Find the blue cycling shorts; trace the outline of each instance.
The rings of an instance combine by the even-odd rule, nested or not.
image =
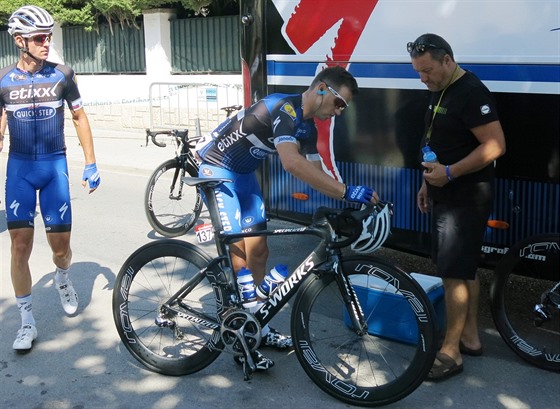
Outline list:
[[[215,188],[216,196],[220,210],[220,214],[222,225],[222,230],[227,233],[237,233],[263,230],[267,228],[265,207],[260,187],[257,180],[255,173],[242,174],[234,172],[218,167],[204,163],[200,166],[199,173],[199,177],[218,178],[225,178],[233,181],[220,184]]]
[[[69,185],[67,160],[64,154],[54,155],[53,160],[29,160],[9,156],[7,167],[5,192],[6,198],[6,210],[7,226],[9,230],[27,227],[33,228],[37,202],[37,190],[39,194],[40,210],[47,232],[66,232],[71,230],[72,218]]]

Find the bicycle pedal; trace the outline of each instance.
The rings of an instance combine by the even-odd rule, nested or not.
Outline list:
[[[244,361],[243,364],[244,381],[248,381],[252,379],[252,376],[254,371],[251,370],[250,364],[246,361]]]

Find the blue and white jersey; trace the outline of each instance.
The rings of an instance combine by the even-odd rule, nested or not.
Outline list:
[[[82,108],[82,102],[75,79],[73,70],[67,66],[45,61],[42,69],[33,74],[20,69],[14,64],[4,68],[0,72],[0,106],[6,109],[7,119],[10,135],[10,155],[22,159],[42,160],[50,158],[54,154],[64,153],[66,149],[64,137],[64,100],[73,111]]]
[[[225,168],[230,171],[243,174],[254,172],[268,155],[276,152],[276,145],[283,143],[296,143],[309,160],[320,160],[317,150],[317,131],[313,119],[303,120],[302,95],[272,94],[237,113],[235,117],[229,118],[221,124],[213,131],[211,141],[196,151],[205,163]]]

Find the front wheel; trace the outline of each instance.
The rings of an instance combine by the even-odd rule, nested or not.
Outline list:
[[[533,236],[514,245],[497,265],[491,286],[491,305],[494,322],[503,340],[517,355],[532,365],[551,371],[560,371],[560,270],[559,266],[560,238],[558,234]]]
[[[181,178],[185,176],[198,177],[198,171],[187,162],[183,165],[178,159],[171,159],[160,165],[151,176],[146,187],[145,198],[145,210],[149,223],[156,232],[167,237],[176,237],[187,233],[195,224],[199,217],[202,207],[203,201],[196,187],[186,185]]]
[[[222,298],[221,289],[218,285],[214,293],[211,283],[212,277],[199,272],[210,263],[211,258],[191,244],[175,240],[167,239],[147,244],[135,251],[126,261],[118,273],[113,292],[113,316],[117,331],[124,345],[133,356],[150,370],[167,375],[185,375],[203,369],[216,359],[221,350],[217,300]]]
[[[342,267],[344,274],[349,277],[368,325],[367,333],[361,334],[354,330],[348,310],[342,298],[334,273],[317,273],[316,278],[311,276],[295,302],[291,323],[296,354],[307,375],[324,391],[343,402],[359,406],[376,406],[385,405],[403,398],[412,392],[422,383],[432,366],[437,349],[438,333],[434,309],[424,290],[409,274],[374,257],[353,257],[343,260]]]

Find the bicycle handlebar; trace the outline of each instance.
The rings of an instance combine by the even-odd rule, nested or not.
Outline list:
[[[363,226],[361,222],[371,215],[376,207],[378,210],[380,206],[386,206],[391,205],[389,202],[379,201],[378,204],[371,204],[363,205],[363,209],[347,208],[342,210],[334,208],[320,207],[316,210],[313,216],[313,224],[322,219],[326,219],[338,236],[347,236],[346,239],[330,243],[331,248],[342,248],[350,245],[361,235]]]
[[[166,143],[157,141],[156,137],[161,134],[166,135],[172,136],[175,138],[179,139],[184,143],[188,143],[188,129],[180,130],[175,129],[171,130],[165,130],[151,131],[148,129],[146,129],[146,147],[148,144],[150,138],[155,146],[162,147],[167,147]]]

